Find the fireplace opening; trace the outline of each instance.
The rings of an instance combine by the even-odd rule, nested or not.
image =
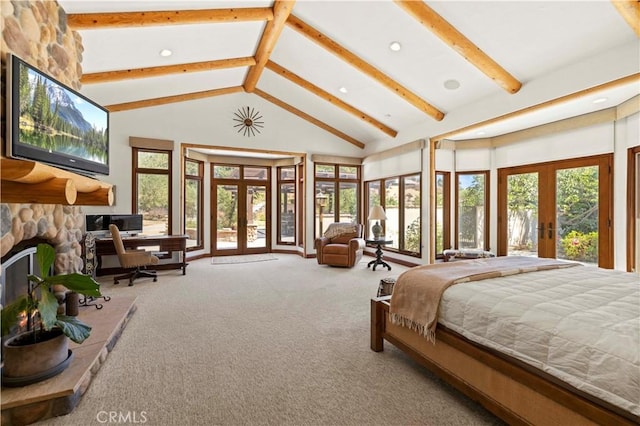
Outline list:
[[[41,272],[35,255],[37,244],[47,241],[40,239],[31,239],[16,246],[6,255],[1,259],[0,283],[2,291],[0,299],[3,307],[5,306],[28,292],[31,284],[28,279],[28,275],[36,275],[40,276]],[[2,336],[2,341],[19,333],[30,329],[30,324],[26,320],[13,330],[6,336]]]

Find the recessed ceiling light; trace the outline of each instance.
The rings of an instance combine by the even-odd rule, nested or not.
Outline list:
[[[443,84],[446,89],[451,90],[455,90],[459,88],[460,86],[460,82],[454,79],[450,79],[446,81]]]
[[[171,50],[167,49],[163,49],[159,52],[160,56],[166,57],[171,56],[173,52]]]
[[[400,51],[401,49],[401,45],[399,42],[395,41],[394,41],[389,44],[389,49],[395,52]]]
[[[341,93],[342,93],[346,94],[348,91],[346,87],[343,86],[338,89]]]
[[[483,131],[479,131],[476,133],[478,136],[482,136],[486,134],[487,133]]]
[[[600,97],[602,98],[598,98],[594,100],[593,101],[594,104],[597,104],[606,102],[609,99],[605,97]]]

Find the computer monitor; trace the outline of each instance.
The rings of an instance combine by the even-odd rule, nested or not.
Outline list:
[[[109,236],[109,225],[112,224],[116,225],[121,232],[126,235],[136,235],[143,232],[143,218],[141,214],[107,214],[89,215],[85,215],[86,231],[93,233],[97,236]]]

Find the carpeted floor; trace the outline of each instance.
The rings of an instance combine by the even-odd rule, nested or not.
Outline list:
[[[397,276],[407,268],[395,264],[392,271],[371,271],[366,268],[367,257],[352,269],[331,268],[294,255],[278,254],[276,261],[211,266],[209,258],[190,262],[186,277],[175,271],[162,271],[156,284],[149,279],[136,281],[133,287],[112,284],[109,276],[101,279],[104,294],[134,294],[138,296],[137,309],[120,339],[74,412],[42,423],[53,425],[100,425],[111,416],[120,423],[158,425],[478,425],[502,423],[482,408],[443,383],[391,345],[386,343],[384,353],[374,353],[369,348],[370,297],[375,296],[380,278]]]
[[[224,264],[231,264],[248,263],[268,261],[273,260],[277,260],[277,257],[270,253],[264,254],[256,254],[242,255],[220,256],[211,257],[211,262],[213,265]]]

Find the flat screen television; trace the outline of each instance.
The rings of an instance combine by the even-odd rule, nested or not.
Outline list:
[[[109,174],[109,115],[108,110],[51,77],[14,55],[8,55],[7,74],[7,137],[6,156],[34,160],[86,174]]]

